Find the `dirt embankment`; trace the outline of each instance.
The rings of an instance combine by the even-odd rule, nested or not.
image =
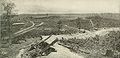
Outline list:
[[[85,58],[82,56],[72,52],[68,49],[64,47],[57,44],[57,43],[52,47],[54,48],[58,51],[57,52],[53,52],[51,53],[47,56],[37,57],[38,58]],[[22,58],[21,55],[24,54],[25,50],[26,49],[21,49],[16,57],[17,58]]]
[[[107,49],[109,49],[115,51],[119,51],[119,49],[120,47],[115,46],[118,45],[119,45],[120,41],[120,28],[105,28],[107,29],[103,29],[89,33],[90,34],[85,34],[81,36],[81,34],[75,36],[79,36],[78,37],[68,38],[70,39],[63,38],[61,41],[60,39],[60,43],[63,47],[64,46],[68,48],[73,52],[77,52],[76,53],[85,55],[85,58],[97,58],[101,57],[104,58],[103,54],[104,56],[105,54]],[[118,48],[115,48],[116,47]]]
[[[65,35],[54,35],[49,39],[45,42],[51,43],[52,41],[53,40],[57,38],[63,41],[59,43],[62,43],[64,45],[62,46],[57,44],[57,43],[53,46],[57,51],[58,52],[53,52],[47,56],[41,57],[43,58],[85,58],[86,57],[86,54],[85,57],[84,56],[84,55],[80,56],[82,51],[82,53],[86,53],[91,55],[91,52],[93,52],[97,50],[97,48],[101,48],[99,47],[91,46],[93,45],[91,44],[95,44],[97,43],[93,43],[88,40],[89,39],[93,39],[93,37],[96,41],[97,40],[96,37],[96,35],[100,37],[98,38],[101,39],[101,37],[106,35],[113,31],[116,32],[120,31],[120,28],[110,28],[106,29],[103,29],[89,33],[80,34],[78,33],[79,34]],[[22,57],[20,56],[24,51],[22,48],[19,52],[19,55],[18,53],[17,58],[18,58]],[[86,48],[92,48],[95,47],[96,50],[91,50],[91,51],[88,49]],[[43,36],[43,38],[46,38],[48,36]],[[70,49],[71,50],[68,49],[69,47]],[[72,49],[73,52],[71,52]],[[85,43],[84,45],[82,44]],[[75,52],[77,53],[72,53]],[[40,58],[39,56],[38,58]],[[84,40],[81,40],[82,39]],[[63,47],[64,46],[66,47]],[[80,54],[79,55],[77,54]]]

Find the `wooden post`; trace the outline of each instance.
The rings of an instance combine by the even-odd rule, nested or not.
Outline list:
[[[95,29],[94,25],[91,19],[90,18],[90,22],[92,26],[93,31]]]

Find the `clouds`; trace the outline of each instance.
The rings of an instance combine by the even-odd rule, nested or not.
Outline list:
[[[17,12],[22,13],[62,13],[60,12],[65,13],[86,13],[90,12],[88,13],[95,12],[101,12],[99,13],[104,12],[110,12],[114,13],[115,11],[115,13],[119,12],[119,3],[118,1],[120,0],[14,0],[14,1],[16,4],[16,9],[20,10]]]

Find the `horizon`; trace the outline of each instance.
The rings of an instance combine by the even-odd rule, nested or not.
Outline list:
[[[98,0],[100,1],[96,0],[88,0],[90,1],[86,0],[58,0],[60,1],[56,0],[10,0],[14,3],[15,3],[16,6],[14,10],[14,13],[23,14],[79,14],[94,13],[120,13],[120,3],[119,3],[120,1],[118,0]],[[2,11],[2,7],[0,7],[0,13],[2,13],[3,9]]]
[[[49,14],[55,13],[59,14],[59,13],[63,14],[62,13],[66,14],[66,13],[70,14],[68,13],[118,13],[120,12],[119,7],[120,5],[119,0],[99,0],[101,1],[95,0],[88,0],[90,1],[86,0],[11,0],[16,4],[16,8],[14,8],[18,10],[17,12],[20,14],[40,14],[51,13]]]
[[[45,14],[52,15],[56,14],[59,15],[75,15],[88,14],[120,14],[120,13],[36,13],[38,14],[32,13],[20,13],[22,14],[17,13],[14,15],[47,15]],[[0,15],[2,15],[1,13]]]
[[[96,12],[96,13],[95,12],[93,13],[17,13],[15,14],[120,14],[120,13],[111,13],[107,12],[101,13],[103,12],[99,13]]]

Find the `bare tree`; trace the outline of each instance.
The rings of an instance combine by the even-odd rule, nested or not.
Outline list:
[[[4,37],[8,36],[10,39],[11,35],[11,27],[12,23],[11,25],[11,19],[13,16],[12,17],[13,13],[13,10],[15,6],[15,5],[12,1],[8,0],[3,0],[2,4],[1,2],[3,10],[3,14],[0,16],[2,17],[1,24],[2,22],[1,26],[2,30],[1,28],[1,33],[2,35],[0,36],[6,36]],[[9,39],[8,38],[8,40],[9,40]]]
[[[10,1],[8,2],[5,0],[4,1],[2,4],[3,9],[4,13],[4,14],[8,20],[10,16],[10,15],[14,14],[12,12],[15,6],[15,4],[14,3]]]
[[[59,31],[62,27],[62,21],[60,19],[57,23]]]
[[[76,20],[76,26],[79,30],[81,27],[81,20],[80,22],[81,18],[78,17]]]
[[[60,19],[57,23],[57,27],[59,32],[57,33],[60,34],[62,27],[62,21]]]

